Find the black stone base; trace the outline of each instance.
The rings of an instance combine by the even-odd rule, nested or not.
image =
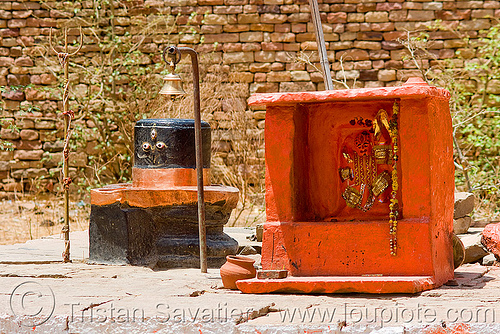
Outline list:
[[[199,242],[197,212],[197,205],[180,205],[148,208],[128,207],[115,203],[108,205],[92,205],[91,210],[89,232],[89,262],[99,264],[125,264],[165,268],[185,267],[183,268],[199,267]],[[208,266],[213,268],[221,266],[225,261],[225,256],[236,254],[238,247],[237,241],[223,233],[223,225],[228,221],[231,211],[223,210],[223,203],[219,205],[206,203],[207,247]]]

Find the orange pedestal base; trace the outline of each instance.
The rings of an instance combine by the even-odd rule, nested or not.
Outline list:
[[[283,279],[254,279],[237,281],[237,285],[238,289],[245,293],[316,293],[320,294],[335,293],[408,293],[412,294],[431,289],[435,287],[435,283],[432,277],[428,276],[397,276],[377,277],[343,276],[329,276],[327,277],[290,277]]]
[[[288,270],[289,277],[285,279],[244,280],[237,283],[239,289],[246,293],[291,292],[318,293],[351,292],[384,293],[414,293],[440,286],[453,277],[452,239],[454,176],[451,118],[448,105],[449,93],[445,90],[429,86],[419,79],[411,79],[401,87],[392,87],[315,92],[260,94],[253,95],[248,102],[252,105],[266,105],[266,206],[267,222],[264,226],[262,253],[262,266],[264,270]],[[391,239],[389,197],[394,192],[399,205],[397,216],[396,247],[391,247]],[[377,182],[384,174],[393,176],[385,179],[385,186],[379,190]]]

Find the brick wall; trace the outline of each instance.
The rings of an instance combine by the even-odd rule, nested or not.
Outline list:
[[[280,92],[323,89],[322,77],[317,70],[319,66],[313,27],[310,21],[308,0],[138,0],[115,2],[115,32],[118,37],[131,36],[139,41],[137,50],[142,52],[141,65],[148,66],[161,62],[160,52],[167,44],[181,44],[194,47],[201,53],[211,53],[219,59],[230,80],[246,84],[248,94],[256,92]],[[98,1],[67,2],[35,1],[10,2],[1,0],[0,5],[0,83],[2,87],[2,126],[0,137],[13,145],[14,151],[0,151],[1,198],[7,192],[27,190],[34,179],[44,188],[51,190],[57,185],[58,167],[62,154],[62,120],[56,115],[61,108],[60,93],[56,88],[59,82],[56,74],[61,73],[58,63],[47,59],[48,36],[50,27],[60,28],[66,24],[84,26],[85,44],[80,55],[73,60],[76,65],[89,66],[99,55],[102,47],[92,35],[94,23],[104,30],[111,25],[110,9]],[[413,61],[404,58],[407,52],[397,40],[405,37],[408,31],[427,31],[431,42],[427,47],[433,57],[423,62],[424,69],[442,60],[456,58],[457,51],[469,58],[475,58],[475,50],[467,46],[460,38],[460,34],[468,35],[472,44],[482,36],[481,30],[490,28],[500,16],[500,1],[400,1],[318,0],[333,78],[340,80],[345,78],[350,86],[356,81],[356,87],[373,87],[397,85],[411,75],[419,74]],[[175,19],[175,25],[166,38],[163,31],[145,36],[140,35],[141,29],[160,14]],[[71,77],[74,97],[92,85],[91,80],[82,76],[78,67],[73,65]],[[89,165],[87,154],[97,154],[87,145],[70,157],[73,172]],[[458,32],[429,29],[436,19]],[[253,120],[262,128],[265,113],[256,109]],[[79,126],[93,128],[93,122],[84,118],[75,122]],[[70,42],[77,40],[78,29],[70,29]],[[463,66],[463,60],[456,59],[454,66]],[[88,141],[95,143],[96,139],[90,136]],[[337,82],[336,88],[344,87]]]

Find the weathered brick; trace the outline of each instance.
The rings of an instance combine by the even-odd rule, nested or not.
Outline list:
[[[314,83],[310,82],[283,82],[279,84],[279,91],[282,92],[290,92],[309,91],[315,91],[316,89]]]
[[[397,2],[382,2],[376,4],[376,11],[388,11],[401,10],[403,7],[401,3]]]
[[[383,33],[379,32],[361,32],[357,34],[357,40],[362,41],[381,41],[383,38]]]
[[[347,51],[340,51],[336,53],[336,59],[338,60],[342,58],[346,61],[350,61],[367,60],[369,59],[369,55],[367,51],[358,49],[351,49]]]
[[[354,44],[354,48],[363,49],[373,50],[377,50],[381,49],[381,44],[380,42],[366,41],[355,41]]]
[[[339,12],[335,13],[329,13],[327,16],[327,22],[330,23],[346,23],[347,21],[347,13]]]
[[[368,22],[387,22],[388,20],[388,13],[384,11],[385,12],[367,12],[365,15],[365,21]]]
[[[214,14],[238,14],[243,12],[243,6],[239,5],[240,6],[217,6],[213,8]]]
[[[56,125],[55,121],[49,120],[36,120],[35,123],[35,128],[38,129],[48,130],[49,129],[56,129]]]
[[[358,70],[343,70],[345,71],[340,70],[342,71],[337,71],[335,74],[335,78],[338,80],[345,80],[343,79],[351,80],[358,79],[360,74]]]
[[[250,84],[250,92],[251,94],[256,93],[265,93],[278,92],[279,90],[279,83],[269,82],[265,82],[267,83],[258,83]]]
[[[306,71],[290,71],[292,81],[310,81],[311,78],[310,77],[309,73]]]
[[[294,23],[303,22],[308,22],[311,20],[310,15],[309,13],[296,13],[289,15],[287,21],[290,22]]]
[[[265,51],[280,51],[284,49],[283,47],[283,43],[267,42],[263,42],[262,44],[261,42],[262,50]]]
[[[38,139],[39,137],[39,135],[37,131],[28,129],[24,129],[20,131],[20,136],[22,140],[33,141]]]
[[[261,23],[259,14],[238,14],[237,19],[239,24],[244,24]]]
[[[37,150],[42,149],[42,145],[41,141],[37,140],[21,140],[16,142],[16,149],[21,150]]]
[[[283,23],[287,21],[287,15],[281,14],[273,14],[266,13],[262,14],[260,19],[261,21],[261,23],[269,23],[273,24],[278,23],[278,24]]]
[[[18,150],[14,151],[14,159],[23,160],[39,160],[41,159],[44,152],[40,149],[41,150]]]
[[[254,81],[254,74],[246,72],[233,72],[229,74],[229,80],[232,82],[239,82],[250,83]]]
[[[353,69],[358,70],[367,70],[372,69],[372,62],[368,60],[364,60],[366,61],[362,61],[354,62],[354,64]]]
[[[10,66],[14,64],[14,59],[9,57],[0,57],[0,66]]]
[[[29,57],[19,57],[21,58],[17,58],[14,63],[17,66],[33,66],[34,64],[31,58]]]
[[[388,16],[389,21],[398,22],[402,22],[407,20],[407,16],[408,14],[406,10],[396,10],[398,11],[393,11],[389,12],[389,18]]]
[[[260,52],[255,52],[255,61],[257,62],[270,63],[275,61],[276,53],[277,52],[269,51],[258,51]]]
[[[375,60],[390,59],[390,52],[386,50],[373,50],[369,51],[369,56],[371,60]]]
[[[220,26],[211,26],[213,27],[217,27],[224,31],[229,33],[233,33],[246,32],[250,30],[250,25],[246,24],[226,24],[228,25]],[[212,33],[220,33],[214,29],[214,32]],[[202,26],[202,30],[203,28],[205,26]]]
[[[223,25],[228,23],[227,15],[209,14],[208,14],[204,16],[203,21],[204,19],[204,24],[213,25]]]
[[[3,190],[9,192],[22,192],[24,188],[23,183],[17,182],[10,182],[8,183],[4,183],[3,186]]]
[[[11,86],[25,86],[29,84],[30,84],[31,81],[29,76],[27,75],[14,74],[10,74],[8,75],[7,76],[7,83]],[[29,95],[26,95],[26,99],[27,97]]]
[[[11,19],[12,17],[12,13],[10,11],[0,10],[0,19],[7,20]]]
[[[261,32],[242,32],[244,33],[240,33],[240,42],[245,42],[243,43],[250,42],[262,42],[263,40],[263,33]]]
[[[12,12],[12,18],[17,19],[25,19],[32,15],[33,13],[33,11],[31,10],[17,10]]]
[[[476,31],[485,29],[489,29],[491,26],[490,20],[488,19],[476,19],[478,20],[464,21],[460,21],[459,25],[459,29],[462,30],[474,30]]]
[[[251,65],[250,63],[249,70],[252,72],[269,72],[271,69],[271,64],[269,63],[252,63]]]
[[[7,26],[10,28],[20,28],[25,27],[27,23],[26,20],[27,19],[12,19],[7,21]]]
[[[284,42],[286,43],[295,42],[296,36],[294,33],[271,33],[270,36],[272,42]]]
[[[267,75],[266,73],[258,72],[259,73],[255,73],[254,77],[254,81],[257,82],[266,82],[267,80]]]
[[[362,13],[348,13],[347,18],[347,22],[364,22],[365,20],[365,15]]]
[[[237,52],[233,53],[226,53],[223,55],[224,63],[229,64],[238,63],[253,62],[254,60],[254,56],[253,52]]]
[[[435,19],[435,15],[434,11],[432,11],[426,10],[428,11],[420,10],[409,10],[408,13],[407,20],[410,21],[427,21]]]
[[[382,41],[382,48],[385,50],[397,50],[402,49],[405,47],[398,41]]]
[[[3,92],[2,93],[2,97],[5,99],[19,101],[23,101],[25,97],[24,94],[24,92],[20,90],[7,90]]]
[[[1,139],[10,140],[16,140],[20,138],[19,132],[13,129],[6,128],[2,128],[0,131],[0,137]]]
[[[403,68],[403,62],[399,60],[390,60],[385,62],[385,68],[388,69],[399,69]]]
[[[239,40],[239,35],[237,34],[211,34],[209,35],[204,35],[204,38],[203,43],[231,43],[238,42]]]
[[[255,24],[250,24],[250,29],[248,30],[255,31],[270,32],[277,31],[275,27],[279,25],[267,24],[253,23]]]
[[[375,11],[376,9],[377,4],[375,3],[361,3],[357,5],[357,11],[360,12],[366,12]]]
[[[249,52],[260,51],[262,48],[260,43],[243,43],[243,45],[242,50],[245,52]]]

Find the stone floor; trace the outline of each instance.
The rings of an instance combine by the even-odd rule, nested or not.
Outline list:
[[[64,241],[56,237],[30,241],[25,244],[0,246],[0,333],[24,332],[37,333],[89,333],[102,332],[125,333],[374,333],[444,333],[453,329],[455,333],[469,333],[468,328],[480,333],[500,333],[500,268],[466,264],[456,270],[455,281],[438,289],[414,295],[370,295],[366,294],[312,295],[279,294],[273,295],[247,295],[224,289],[217,269],[211,269],[204,275],[197,269],[176,269],[157,271],[145,267],[89,265],[85,263],[88,253],[87,232],[76,232],[71,235],[73,263],[63,264],[60,260]],[[227,232],[243,243],[251,230],[239,228]]]

